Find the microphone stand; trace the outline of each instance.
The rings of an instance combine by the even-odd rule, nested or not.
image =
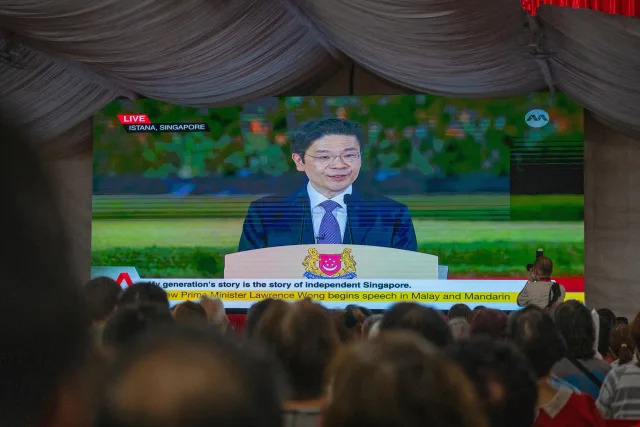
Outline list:
[[[303,240],[304,228],[305,220],[305,216],[307,208],[307,197],[303,195],[299,197],[299,201],[301,202],[302,206],[301,211],[300,232],[298,245],[302,245]]]
[[[352,245],[355,244],[353,237],[351,223],[349,215],[350,211],[350,209],[349,205],[351,201],[352,195],[350,194],[345,194],[344,197],[344,202],[347,208],[347,227],[349,234],[350,240]]]

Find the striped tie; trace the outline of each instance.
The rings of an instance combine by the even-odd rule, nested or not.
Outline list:
[[[341,205],[336,202],[331,200],[327,200],[319,204],[325,211],[323,218],[322,218],[319,230],[318,243],[321,244],[341,244],[342,242],[341,232],[339,224],[336,218],[333,214],[333,211]]]

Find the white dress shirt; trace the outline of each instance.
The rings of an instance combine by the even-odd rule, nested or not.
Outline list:
[[[309,181],[307,188],[311,209],[314,237],[318,236],[320,225],[325,212],[324,208],[320,204],[327,200],[331,200],[341,205],[333,211],[333,214],[336,218],[340,227],[341,237],[343,241],[347,222],[347,207],[344,201],[344,194],[352,194],[352,187],[351,185],[342,192],[330,199],[329,199],[317,191]]]

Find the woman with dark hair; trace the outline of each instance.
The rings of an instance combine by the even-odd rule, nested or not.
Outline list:
[[[435,309],[411,302],[402,302],[394,305],[387,311],[385,312],[380,324],[380,331],[395,330],[410,330],[417,333],[439,348],[443,348],[453,341],[452,335],[450,330],[442,315]]]
[[[339,334],[341,342],[347,343],[362,337],[363,333],[363,326],[366,319],[370,313],[367,309],[354,305],[349,305],[342,310],[334,310],[332,313],[332,318]]]
[[[492,427],[531,427],[534,420],[537,395],[535,376],[527,359],[513,344],[503,340],[497,340],[485,335],[478,335],[466,340],[460,340],[447,347],[445,354],[448,358],[462,368],[467,377],[473,384],[482,406]]]
[[[610,345],[609,349],[609,353],[614,360],[610,363],[612,368],[632,362],[637,362],[635,355],[636,344],[629,325],[621,324],[616,326],[611,332],[611,335],[609,341]]]
[[[278,371],[259,349],[241,345],[228,337],[211,335],[206,329],[172,325],[166,325],[152,334],[141,337],[125,352],[107,372],[105,386],[101,395],[98,413],[92,426],[111,427],[196,427],[207,426],[244,427],[282,427],[281,400],[281,391],[278,385]],[[67,427],[73,427],[69,424],[58,424]]]
[[[199,304],[193,301],[188,300],[181,303],[174,307],[172,314],[177,323],[186,325],[199,327],[207,325],[207,314],[203,307]]]
[[[536,374],[538,395],[537,404],[538,412],[534,426],[588,426],[603,425],[604,421],[598,412],[592,397],[586,394],[576,393],[567,388],[557,388],[552,381],[551,370],[555,363],[564,357],[566,350],[566,345],[564,340],[553,320],[543,309],[535,306],[529,306],[524,309],[513,314],[509,319],[508,336],[519,348],[528,359]]]
[[[499,310],[486,308],[480,310],[474,317],[470,325],[470,335],[487,335],[495,339],[504,339],[506,335],[508,316]]]
[[[640,401],[640,367],[637,361],[633,363],[629,362],[616,367],[609,372],[606,377],[599,397],[597,401],[597,406],[605,418],[640,419],[640,405],[636,402]],[[640,313],[638,313],[633,321],[629,332],[634,341],[635,347],[634,353],[637,359],[638,353],[638,347],[640,344]],[[625,359],[631,360],[630,355],[625,351]],[[628,325],[618,325],[618,327],[624,327]]]
[[[249,309],[247,313],[246,322],[245,326],[244,333],[245,338],[249,339],[253,338],[253,336],[257,327],[258,323],[263,315],[271,305],[276,300],[271,298],[267,298],[259,301],[253,304]]]
[[[340,345],[340,338],[329,311],[320,305],[305,299],[290,305],[280,300],[273,302],[259,321],[253,338],[267,347],[277,359],[286,374],[290,388],[290,395],[283,408],[284,427],[298,427],[317,426],[326,404],[327,369]]]
[[[609,309],[603,308],[597,310],[599,318],[598,345],[598,351],[599,353],[607,363],[612,363],[616,358],[610,352],[610,338],[613,329],[616,324],[616,318],[614,313]]]
[[[345,348],[332,366],[330,378],[330,401],[322,425],[329,427],[386,427],[390,426],[419,427],[425,426],[434,427],[487,427],[486,417],[472,384],[459,367],[446,358],[423,338],[413,332],[405,331],[390,331],[370,340],[361,340]]]
[[[119,355],[125,353],[142,337],[148,334],[173,324],[175,321],[168,307],[163,304],[160,304],[149,301],[141,301],[135,304],[127,304],[119,308],[109,321],[105,327],[103,335],[103,351],[105,356],[110,359],[115,358]]]
[[[451,320],[455,318],[463,318],[468,321],[471,312],[472,312],[471,308],[467,305],[462,303],[458,303],[453,305],[452,305],[447,314],[447,320]]]
[[[595,325],[589,309],[578,301],[570,300],[559,305],[556,309],[554,315],[555,322],[567,345],[567,355],[553,367],[552,371],[555,375],[568,382],[583,392],[597,399],[604,378],[611,368],[605,361],[595,357]]]

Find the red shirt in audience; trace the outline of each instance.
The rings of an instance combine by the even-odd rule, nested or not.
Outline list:
[[[606,426],[605,422],[599,412],[592,397],[587,394],[583,394],[575,393],[567,389],[561,389],[552,400],[540,408],[535,423],[535,427],[568,426],[576,427],[581,426]]]
[[[616,360],[616,358],[609,353],[607,353],[607,354],[603,356],[603,360],[608,363],[610,364]]]

